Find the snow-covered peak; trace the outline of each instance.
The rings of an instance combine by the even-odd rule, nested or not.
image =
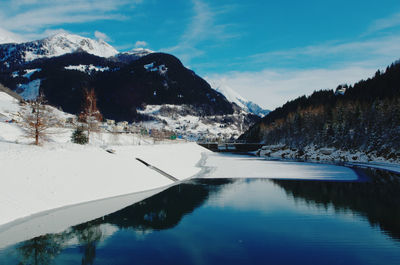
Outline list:
[[[242,103],[249,101],[247,100],[238,93],[235,91],[230,87],[226,85],[219,85],[219,86],[214,89],[219,92],[225,96],[230,102],[235,103],[240,107],[244,109],[246,109],[246,106]]]
[[[79,51],[83,51],[101,57],[109,57],[117,55],[119,52],[110,45],[102,40],[95,40],[77,35],[65,33],[59,33],[52,36],[39,40],[17,44],[15,43],[11,43],[0,45],[0,61],[15,64],[19,64],[35,60],[41,58],[49,58]]]
[[[81,50],[94,55],[102,57],[110,57],[115,55],[119,52],[110,45],[102,40],[95,40],[77,35],[65,33],[59,33],[44,39],[45,40],[40,41],[42,44],[42,49],[40,49],[44,51],[44,57],[52,57],[74,52]]]
[[[135,48],[131,50],[126,52],[122,52],[125,54],[131,55],[135,55],[141,57],[145,56],[149,54],[154,53],[155,52],[149,49],[143,48]]]
[[[215,88],[214,89],[222,94],[226,97],[228,101],[234,103],[244,110],[248,112],[262,117],[269,113],[271,111],[263,109],[258,105],[257,104],[246,99],[226,84],[219,84],[215,82],[211,81],[211,86]]]

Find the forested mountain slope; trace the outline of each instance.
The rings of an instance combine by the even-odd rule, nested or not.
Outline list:
[[[336,91],[326,90],[317,91],[309,96],[303,96],[287,103],[271,112],[242,135],[240,139],[255,142],[262,142],[268,145],[278,144],[301,150],[305,147],[312,145],[317,148],[330,147],[345,150],[354,150],[366,152],[375,152],[376,155],[388,158],[400,158],[400,64],[396,63],[388,67],[384,73],[377,71],[374,77],[359,82],[351,86],[342,85],[337,87]]]

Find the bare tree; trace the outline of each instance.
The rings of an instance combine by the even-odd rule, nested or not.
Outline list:
[[[24,106],[23,110],[21,126],[24,132],[26,137],[33,138],[35,139],[35,145],[39,145],[40,141],[45,140],[48,135],[48,129],[57,123],[51,109],[47,106],[43,94],[40,94],[36,100],[30,101]]]
[[[79,116],[79,120],[82,122],[86,123],[86,127],[89,141],[90,141],[90,132],[97,131],[99,131],[99,126],[98,122],[103,120],[103,118],[100,112],[97,107],[97,100],[95,92],[93,88],[89,90],[85,89],[84,92],[84,97],[82,111]]]

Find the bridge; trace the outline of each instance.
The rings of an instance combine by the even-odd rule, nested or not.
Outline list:
[[[261,148],[264,144],[256,143],[251,143],[237,142],[227,143],[207,142],[198,142],[197,144],[206,148],[214,152],[235,152],[242,153],[256,151]]]

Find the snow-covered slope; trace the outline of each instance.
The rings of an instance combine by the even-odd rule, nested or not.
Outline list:
[[[153,53],[155,52],[149,49],[141,48],[135,48],[129,51],[121,53],[124,54],[135,55],[141,57],[142,57],[147,55],[151,53]]]
[[[0,62],[20,64],[41,58],[46,58],[60,56],[68,53],[72,53],[78,51],[84,51],[91,54],[102,57],[108,57],[115,56],[119,52],[107,43],[101,40],[95,40],[77,35],[64,33],[60,33],[44,39],[19,44],[13,43],[0,45]]]
[[[144,110],[138,110],[139,113],[147,115],[155,119],[152,121],[143,123],[143,125],[149,129],[154,129],[173,132],[185,139],[192,141],[200,141],[230,140],[236,138],[251,125],[255,122],[253,119],[255,116],[242,110],[237,111],[232,114],[217,115],[207,116],[201,115],[199,111],[194,106],[186,105],[177,105],[166,104],[162,105],[147,105]]]
[[[228,100],[229,101],[236,104],[244,110],[250,113],[252,113],[261,117],[262,117],[269,113],[270,111],[262,108],[258,105],[257,104],[246,99],[230,87],[225,84],[214,84],[211,82],[212,86],[216,88],[214,89],[219,92],[225,96]]]
[[[154,51],[148,49],[142,48],[136,48],[126,52],[122,52],[116,55],[115,58],[119,61],[123,62],[128,63],[141,58],[152,53],[154,53]]]

